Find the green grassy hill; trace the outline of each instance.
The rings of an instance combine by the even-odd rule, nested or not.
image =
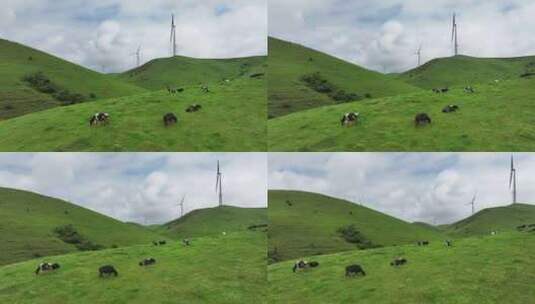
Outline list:
[[[435,59],[415,69],[403,73],[398,76],[399,79],[418,87],[429,89],[442,87],[455,86],[466,86],[487,83],[497,80],[501,81],[506,80],[517,79],[522,75],[528,73],[535,75],[535,56],[514,58],[478,58],[460,55],[453,57]]]
[[[356,249],[357,245],[346,241],[337,231],[338,228],[353,224],[358,231],[375,246],[389,246],[415,242],[419,240],[441,240],[442,234],[432,229],[423,228],[367,208],[343,200],[330,197],[319,194],[295,191],[288,191],[270,190],[268,214],[269,220],[268,246],[272,262],[297,258],[305,256],[331,253]]]
[[[51,257],[0,267],[0,303],[22,303],[42,304],[71,303],[232,303],[266,303],[267,293],[265,253],[266,242],[264,232],[242,232],[222,236],[193,239],[190,247],[185,247],[179,242],[173,242],[163,246],[145,245]],[[62,267],[55,272],[35,276],[34,271],[41,261],[58,262]],[[98,278],[98,267],[107,264],[113,265],[119,273],[118,277]],[[156,258],[157,264],[146,267],[139,267],[137,262],[148,257]]]
[[[78,251],[77,246],[62,241],[53,230],[57,227],[72,224],[78,233],[91,243],[107,247],[149,243],[154,240],[166,238],[140,226],[131,225],[61,200],[29,192],[12,189],[0,188],[0,242],[2,246],[2,254],[0,254],[0,265],[26,260],[33,258],[60,254]]]
[[[243,208],[227,206],[213,208],[201,209],[190,212],[183,217],[160,226],[153,229],[172,238],[179,239],[194,237],[213,235],[220,235],[224,232],[228,233],[235,232],[244,232],[253,229],[263,230],[262,227],[247,229],[251,226],[256,225],[267,225],[267,208]]]
[[[184,92],[171,95],[163,90],[132,96],[103,100],[47,110],[0,122],[0,150],[5,151],[168,151],[176,152],[213,151],[266,151],[266,94],[264,79],[241,78],[230,82],[210,86],[210,93],[203,93],[198,86],[184,87]],[[111,115],[109,124],[93,127],[89,127],[89,118],[96,112],[107,112]],[[178,116],[179,124],[166,128],[163,123],[162,116],[170,111]],[[191,104],[201,104],[203,109],[195,113],[184,112]]]
[[[268,96],[268,113],[271,118],[285,115],[307,109],[336,104],[336,102],[326,94],[319,93],[308,86],[301,78],[305,75],[309,75],[316,72],[320,72],[321,76],[331,84],[349,93],[354,93],[365,99],[366,94],[373,98],[378,97],[390,96],[412,92],[419,90],[411,85],[379,73],[374,72],[303,46],[269,37],[268,80],[269,91]]]
[[[144,89],[118,80],[111,76],[98,73],[37,50],[9,41],[0,39],[0,120],[59,106],[63,103],[50,95],[42,93],[32,88],[23,80],[24,76],[38,72],[42,72],[51,82],[65,90],[85,96],[88,101],[104,98],[116,97],[143,93]]]
[[[126,82],[151,90],[162,90],[167,86],[174,87],[215,84],[229,80],[234,80],[240,78],[250,78],[250,76],[259,73],[265,73],[266,57],[255,57],[228,59],[199,59],[177,56],[177,57],[156,59],[149,62],[135,69],[119,74],[118,78]]]
[[[535,125],[532,113],[535,112],[535,77],[472,86],[477,90],[474,94],[464,93],[463,86],[453,87],[448,94],[434,94],[431,90],[391,97],[381,98],[333,106],[329,106],[303,111],[268,121],[269,151],[276,151],[408,151],[412,152],[429,151],[446,151],[450,152],[463,151],[533,151],[535,147]],[[344,113],[352,111],[361,113],[361,122],[350,128],[340,126],[340,119]],[[433,122],[430,126],[414,127],[414,116],[422,112],[429,114]],[[440,112],[448,104],[457,104],[460,108],[459,112],[447,114]]]
[[[319,262],[319,267],[296,273],[292,272],[293,261],[268,265],[269,303],[402,303],[410,304],[431,303],[440,304],[503,303],[520,304],[535,302],[535,290],[532,286],[535,278],[535,260],[532,253],[535,249],[535,233],[519,233],[511,232],[494,236],[465,238],[454,242],[454,246],[449,248],[438,242],[432,242],[427,248],[410,245],[359,251],[352,251],[336,254],[310,257],[306,260]],[[345,266],[359,263],[367,273],[366,277],[344,278]],[[396,268],[389,265],[390,261],[399,256],[403,256],[409,261],[406,265]]]
[[[506,231],[516,230],[516,227],[523,225],[535,225],[535,205],[518,204],[502,207],[490,208],[482,210],[467,218],[447,226],[444,230],[449,234],[461,236],[488,235],[493,231],[501,232]],[[535,226],[527,229],[531,229],[535,230]]]

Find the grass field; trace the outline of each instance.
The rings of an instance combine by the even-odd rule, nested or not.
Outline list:
[[[346,241],[337,232],[338,228],[352,224],[374,245],[387,246],[411,243],[420,240],[439,240],[443,237],[441,232],[429,227],[424,227],[405,222],[390,216],[350,202],[314,193],[291,191],[269,190],[269,221],[268,246],[272,262],[298,258],[305,256],[331,253],[356,249],[358,245]]]
[[[249,229],[250,226],[267,225],[267,208],[243,208],[228,206],[195,210],[181,218],[159,226],[155,227],[154,231],[164,234],[169,237],[176,239],[204,236],[220,235],[223,233],[250,231],[252,229],[262,231],[266,227],[253,228]]]
[[[167,238],[140,226],[128,224],[64,201],[29,192],[4,188],[0,188],[0,242],[2,246],[0,257],[0,265],[46,256],[78,251],[74,244],[69,244],[60,240],[53,231],[57,227],[72,224],[78,232],[91,242],[109,248],[113,246],[124,246],[138,244],[148,244],[155,240]]]
[[[214,237],[194,238],[190,247],[185,247],[178,241],[155,247],[150,245],[137,246],[43,258],[0,267],[0,303],[62,304],[67,303],[237,303],[266,303],[267,292],[265,258],[265,234],[260,232],[243,232]],[[34,271],[41,261],[58,262],[62,267],[55,272],[35,276]],[[98,278],[98,267],[107,264],[113,265],[119,273],[118,277]],[[158,262],[154,265],[145,267],[138,266],[138,261],[151,256]]]
[[[465,304],[478,303],[485,304],[504,303],[519,304],[532,303],[535,298],[535,290],[532,286],[535,279],[535,260],[532,253],[535,249],[535,233],[519,233],[512,232],[484,237],[474,237],[456,240],[453,247],[447,248],[440,242],[433,242],[427,247],[412,245],[399,246],[360,251],[352,251],[328,255],[308,257],[308,261],[319,261],[319,267],[296,273],[292,272],[293,260],[268,266],[269,303],[374,303],[388,303],[419,304],[424,303]],[[348,278],[344,276],[345,266],[357,263],[363,267],[367,275],[363,277]],[[408,260],[407,264],[396,268],[389,265],[390,261],[399,256],[403,256]]]
[[[268,113],[270,118],[278,117],[308,109],[336,104],[334,100],[328,96],[317,92],[311,89],[301,80],[302,76],[316,72],[321,72],[321,75],[334,85],[348,93],[355,93],[363,98],[368,93],[372,98],[397,95],[420,90],[411,85],[376,72],[370,71],[320,52],[295,44],[274,38],[269,38],[268,79]]]

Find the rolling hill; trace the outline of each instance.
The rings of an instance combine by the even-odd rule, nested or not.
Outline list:
[[[516,230],[516,227],[523,225],[533,225],[530,229],[535,230],[535,205],[519,204],[509,205],[509,206],[484,209],[465,219],[449,225],[442,230],[452,235],[465,236],[489,235],[492,231],[504,232],[502,231],[512,231]]]
[[[399,79],[415,86],[427,89],[455,86],[466,86],[489,83],[497,80],[501,81],[508,80],[517,79],[522,75],[527,76],[535,76],[535,56],[512,58],[479,58],[460,55],[452,57],[434,59],[415,69],[403,73],[398,76]]]
[[[255,228],[250,226],[267,225],[267,208],[243,208],[228,206],[220,207],[195,210],[178,219],[157,227],[154,230],[170,237],[176,239],[214,235],[221,235],[222,233],[241,232],[258,229],[261,230],[266,228],[264,227]]]
[[[0,120],[35,112],[65,104],[48,93],[43,93],[33,88],[22,79],[26,76],[40,72],[61,91],[66,90],[73,94],[81,94],[87,101],[138,94],[147,90],[118,80],[114,77],[95,72],[32,48],[6,40],[0,39]]]
[[[148,243],[154,240],[167,238],[140,226],[128,224],[61,200],[25,191],[4,188],[0,188],[0,242],[2,246],[2,253],[0,257],[0,265],[12,263],[39,257],[55,255],[79,251],[77,246],[82,244],[70,243],[61,240],[54,230],[59,227],[71,224],[78,233],[90,245],[98,245],[108,248],[112,247]]]
[[[270,261],[275,262],[312,255],[324,254],[357,249],[359,245],[347,241],[336,231],[340,228],[352,225],[360,232],[363,239],[371,242],[368,247],[399,245],[424,240],[434,240],[441,239],[442,234],[434,229],[417,226],[353,203],[319,194],[295,191],[288,191],[270,190],[268,195],[269,199],[268,215],[269,219],[268,245]]]
[[[312,109],[269,120],[268,125],[269,151],[313,151],[317,152],[332,151],[342,152],[363,151],[404,151],[411,152],[446,151],[450,152],[475,151],[533,151],[535,147],[535,125],[532,113],[535,112],[535,78],[518,78],[514,80],[508,80],[490,84],[474,85],[475,93],[464,93],[464,86],[452,87],[448,94],[435,94],[429,90],[407,94]],[[340,118],[346,112],[360,112],[360,122],[352,127],[341,127]],[[415,127],[414,120],[416,114],[426,112],[432,118],[432,124],[424,127]],[[460,106],[459,112],[443,114],[442,109],[451,103]]]
[[[269,303],[405,303],[409,304],[430,303],[442,304],[501,303],[521,304],[534,302],[535,291],[531,284],[535,278],[535,260],[532,253],[535,249],[535,233],[508,232],[494,236],[465,238],[455,241],[453,247],[446,247],[440,242],[432,242],[426,247],[408,245],[359,251],[351,251],[329,255],[307,257],[307,260],[319,262],[319,267],[296,273],[292,272],[293,261],[278,263],[268,266]],[[365,277],[346,278],[344,274],[345,266],[359,263],[367,273]],[[396,268],[388,264],[399,255],[409,260],[407,264]]]
[[[256,57],[225,59],[200,59],[178,56],[170,58],[163,58],[153,60],[139,67],[117,75],[118,78],[128,83],[151,90],[163,90],[166,86],[175,87],[201,85],[206,85],[220,83],[226,80],[234,80],[240,78],[248,78],[252,75],[260,73],[265,73],[266,67],[266,57]]]
[[[329,105],[333,105],[337,103],[333,98],[312,88],[303,81],[302,77],[319,72],[322,78],[337,89],[356,94],[362,99],[391,96],[420,90],[404,82],[380,73],[374,72],[314,50],[299,45],[274,38],[269,38],[268,79],[268,113],[270,118],[277,117],[304,110]]]
[[[265,254],[265,234],[260,232],[239,232],[224,236],[195,238],[191,240],[191,246],[185,247],[179,242],[169,242],[164,246],[143,245],[91,252],[77,253],[28,261],[0,267],[0,303],[30,303],[34,304],[57,303],[227,303],[266,303],[267,293]],[[44,260],[59,263],[62,267],[53,273],[34,275],[35,267]],[[98,267],[107,264],[113,265],[119,273],[118,277],[98,278]],[[151,256],[157,260],[155,265],[143,267],[138,266],[138,261]]]
[[[204,94],[198,86],[185,87],[182,93],[170,94],[165,90],[156,91],[137,95],[85,103],[38,112],[0,122],[0,151],[21,151],[104,151],[108,152],[133,151],[137,152],[152,151],[190,152],[201,151],[217,151],[221,152],[240,151],[266,151],[266,98],[265,81],[261,79],[243,77],[232,81],[210,86],[210,92]],[[110,122],[105,125],[89,127],[89,118],[96,112],[106,112],[110,114]],[[172,111],[178,118],[178,124],[166,128],[162,121],[163,115]],[[203,108],[194,114],[184,112],[191,104],[200,104]]]

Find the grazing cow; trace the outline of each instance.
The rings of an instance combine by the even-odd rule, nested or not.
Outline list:
[[[450,240],[445,240],[445,243],[446,247],[452,247],[452,241]]]
[[[210,91],[208,87],[209,86],[206,86],[202,85],[201,87],[201,91],[204,93],[209,93]]]
[[[397,257],[397,258],[389,264],[392,266],[399,266],[403,265],[407,263],[407,260],[406,259],[401,257]]]
[[[166,245],[166,241],[164,240],[162,241],[158,241],[158,244],[161,245]]]
[[[346,266],[345,271],[345,276],[348,277],[353,277],[360,274],[360,275],[365,276],[366,276],[366,274],[361,266],[356,264],[354,264],[352,265]]]
[[[497,233],[497,231],[491,231],[491,235],[496,235]]]
[[[202,105],[198,104],[193,104],[189,106],[186,110],[186,112],[190,113],[197,112],[202,109]]]
[[[39,264],[35,272],[36,276],[37,275],[41,272],[44,272],[53,271],[60,268],[60,265],[57,263],[51,263],[45,262]]]
[[[442,112],[445,113],[450,113],[455,112],[460,108],[456,105],[448,105],[442,109]]]
[[[99,277],[107,276],[111,276],[112,274],[117,277],[118,275],[118,273],[115,268],[111,265],[106,265],[99,268]]]
[[[186,246],[190,246],[190,240],[188,239],[183,239],[182,242],[183,245]]]
[[[156,263],[156,260],[153,258],[145,258],[145,259],[140,262],[139,261],[139,266],[147,266],[152,265]]]
[[[360,113],[353,112],[349,112],[344,114],[341,120],[341,126],[352,126],[358,122],[360,115]]]
[[[468,86],[464,88],[464,92],[467,93],[475,93],[475,90],[472,88],[474,87]]]
[[[310,268],[314,268],[319,266],[319,263],[315,261],[309,262],[302,260],[300,260],[295,263],[292,269],[294,273],[298,270]]]
[[[425,246],[429,245],[429,241],[419,241],[417,242],[418,246]]]
[[[109,115],[108,113],[98,112],[99,113],[95,113],[89,120],[90,126],[97,125],[105,123],[107,123],[109,119]]]
[[[163,118],[164,126],[167,127],[178,122],[178,119],[175,114],[171,113],[168,113],[163,116]]]
[[[415,126],[423,126],[429,124],[431,124],[431,119],[428,114],[424,113],[420,113],[416,115],[414,120]]]

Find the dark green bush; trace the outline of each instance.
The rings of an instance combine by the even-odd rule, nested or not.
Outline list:
[[[360,96],[354,93],[348,93],[343,90],[336,88],[336,86],[330,83],[325,79],[321,75],[319,72],[315,72],[315,73],[302,76],[301,80],[306,83],[306,85],[315,91],[323,94],[327,94],[330,98],[339,103],[360,100]]]
[[[30,74],[23,77],[24,81],[30,84],[30,86],[43,93],[52,95],[56,100],[61,101],[65,105],[69,105],[83,102],[87,99],[83,95],[76,93],[72,93],[68,90],[61,88],[52,82],[44,73],[40,72],[35,72],[37,73]]]
[[[56,227],[53,231],[59,239],[66,243],[75,245],[79,250],[84,251],[88,251],[99,250],[104,248],[104,246],[94,243],[88,240],[84,236],[80,235],[71,223],[67,225],[61,226]]]
[[[352,224],[350,225],[338,228],[337,231],[344,239],[346,241],[350,243],[356,244],[359,249],[363,249],[379,247],[378,245],[375,245],[369,240]]]

